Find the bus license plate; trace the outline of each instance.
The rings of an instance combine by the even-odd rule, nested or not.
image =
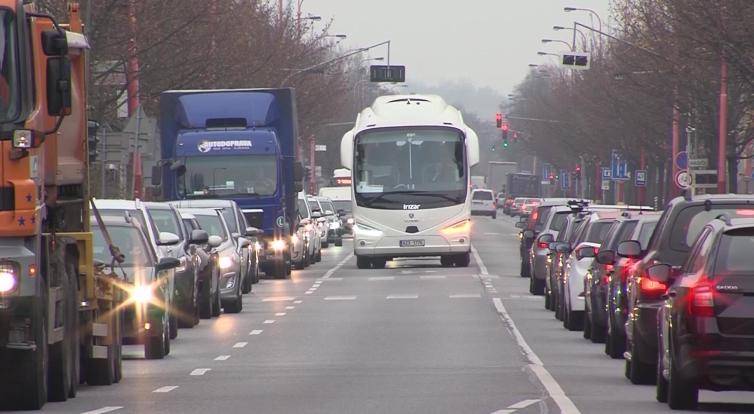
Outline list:
[[[417,240],[400,240],[400,247],[424,247],[425,245],[425,240],[419,239],[415,239]]]

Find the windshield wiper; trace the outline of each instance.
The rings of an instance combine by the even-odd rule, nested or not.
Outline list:
[[[390,195],[406,193],[405,191],[390,191],[388,192],[384,192],[377,196],[368,200],[365,202],[365,206],[369,207],[376,202],[381,200],[386,196]]]

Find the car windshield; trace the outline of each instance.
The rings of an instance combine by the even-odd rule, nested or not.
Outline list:
[[[751,255],[754,250],[754,228],[743,228],[726,232],[721,238],[719,244],[717,258],[715,264],[715,276],[731,274],[743,274],[754,277],[754,261],[751,260]]]
[[[182,238],[183,233],[180,229],[178,219],[172,210],[164,209],[150,209],[148,211],[153,221],[159,232],[170,232]]]
[[[322,201],[321,203],[326,213],[330,215],[335,214],[336,211],[334,206],[332,202],[330,201]]]
[[[341,210],[345,211],[347,213],[351,213],[352,209],[352,202],[349,200],[334,200],[333,203],[336,210],[336,211]]]
[[[392,209],[403,209],[403,204],[419,204],[422,208],[443,207],[463,203],[467,193],[467,182],[464,139],[458,130],[447,128],[426,128],[413,127],[386,129],[362,133],[356,138],[354,171],[356,200],[359,205],[373,208]]]
[[[208,197],[242,195],[270,196],[275,194],[277,183],[277,159],[275,155],[220,155],[216,156],[198,156],[185,158],[186,171],[179,183],[181,187],[179,191],[187,198],[204,198]]]
[[[306,201],[302,200],[303,199],[298,199],[297,202],[298,211],[301,217],[304,218],[310,218],[309,212]]]
[[[233,208],[229,207],[225,207],[220,210],[224,218],[229,231],[232,233],[238,233],[238,226],[236,221],[236,217],[234,213]]]
[[[138,266],[150,267],[154,266],[154,258],[150,251],[149,247],[142,236],[139,229],[133,226],[112,226],[106,226],[114,245],[118,247],[125,257],[125,262],[120,265],[123,267],[140,267]],[[112,262],[112,257],[110,253],[109,247],[99,226],[94,225],[92,230],[93,236],[93,245],[94,259],[101,262],[108,264]]]
[[[690,248],[698,237],[705,225],[710,221],[723,214],[731,218],[749,218],[754,215],[754,211],[749,204],[743,204],[740,206],[733,205],[711,204],[709,211],[706,211],[704,205],[696,205],[685,208],[678,215],[673,224],[672,232],[670,235],[670,247],[674,250],[681,252],[688,253]]]
[[[203,230],[207,231],[208,235],[213,236],[220,236],[223,240],[227,240],[228,236],[222,223],[221,219],[219,215],[210,215],[200,214],[195,216]]]
[[[493,200],[493,197],[491,192],[483,191],[475,191],[473,194],[472,199],[475,200]]]
[[[132,209],[134,210],[120,209],[98,209],[102,217],[125,217],[127,214],[138,222],[142,229],[147,229],[148,224],[146,219],[143,214],[142,210]],[[154,223],[150,221],[154,234],[156,235],[160,232],[154,225]],[[148,233],[148,237],[150,236]]]
[[[20,104],[17,59],[16,55],[17,51],[17,45],[15,31],[15,19],[14,14],[6,10],[0,10],[0,118],[0,122],[7,122],[16,120],[19,116],[20,110]]]

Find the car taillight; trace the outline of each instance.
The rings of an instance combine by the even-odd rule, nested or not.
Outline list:
[[[652,280],[646,276],[640,277],[640,291],[643,297],[650,298],[659,298],[665,293],[667,289],[667,285],[663,283]]]
[[[606,264],[608,265],[605,265],[605,272],[612,272],[614,269],[614,265],[610,264]]]
[[[699,285],[691,289],[690,300],[688,301],[689,311],[690,315],[701,317],[714,317],[714,293],[712,289],[709,285]]]
[[[549,244],[545,242],[539,242],[538,244],[538,248],[543,249],[545,249],[549,247]]]

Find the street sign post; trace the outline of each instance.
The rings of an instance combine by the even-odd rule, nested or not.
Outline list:
[[[634,185],[637,187],[646,187],[647,183],[647,171],[645,170],[636,170],[634,176]]]
[[[609,191],[610,189],[610,182],[609,180],[605,180],[603,179],[601,183],[601,189],[604,191]]]
[[[698,158],[694,159],[689,159],[688,162],[688,167],[692,169],[707,169],[709,164],[707,158]]]
[[[622,158],[620,152],[614,149],[611,154],[611,179],[615,181],[626,181],[630,179],[628,171],[628,162]]]
[[[561,169],[559,175],[561,187],[562,190],[568,190],[570,186],[570,184],[569,175],[567,171]]]
[[[675,176],[675,182],[678,187],[682,189],[687,189],[691,186],[692,182],[691,176],[687,170],[679,170]]]
[[[685,151],[681,151],[676,154],[674,162],[675,162],[676,167],[680,170],[684,170],[688,168],[688,153]]]
[[[611,168],[607,167],[602,167],[602,177],[603,181],[608,180],[610,180],[612,177],[612,173]]]

